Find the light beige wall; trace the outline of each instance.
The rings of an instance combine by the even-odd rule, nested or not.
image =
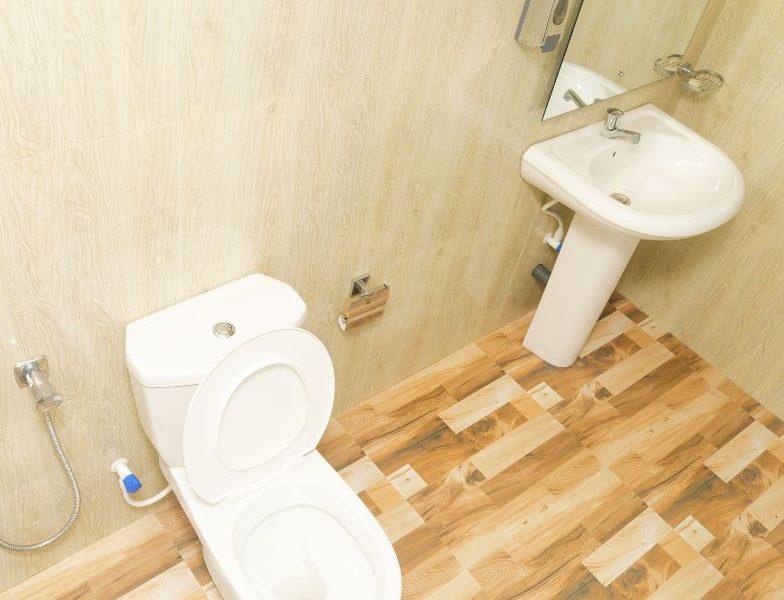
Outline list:
[[[568,46],[565,60],[582,65],[603,75],[627,89],[633,89],[661,79],[654,71],[654,63],[658,58],[672,54],[684,54],[703,13],[708,0],[583,0],[578,20]]]
[[[0,589],[11,584],[139,517],[121,498],[108,467],[113,458],[126,455],[151,490],[161,483],[154,453],[140,430],[123,359],[123,329],[129,321],[253,271],[264,272],[293,284],[309,302],[308,326],[326,342],[334,359],[338,380],[337,411],[359,401],[534,306],[540,293],[528,276],[533,264],[553,258],[539,240],[549,224],[539,218],[540,195],[518,177],[520,156],[529,144],[601,118],[602,104],[541,124],[555,57],[519,46],[512,39],[522,2],[312,0],[145,2],[88,1],[36,2],[5,2],[0,15],[0,374],[0,536],[25,541],[39,538],[60,524],[71,502],[29,397],[12,383],[12,364],[25,354],[47,353],[55,381],[69,399],[55,415],[84,491],[83,512],[73,532],[52,548],[28,555],[0,554]],[[392,287],[391,302],[383,319],[346,335],[334,324],[351,277],[367,270]],[[655,87],[613,103],[626,108],[654,99]]]
[[[727,0],[697,64],[718,71],[725,77],[726,85],[714,95],[703,99],[682,95],[673,114],[726,151],[739,166],[746,181],[746,200],[738,216],[726,225],[709,234],[689,240],[662,243],[642,242],[621,285],[621,290],[776,413],[784,418],[784,263],[784,175],[784,104],[780,98],[784,87],[784,4],[778,0]]]

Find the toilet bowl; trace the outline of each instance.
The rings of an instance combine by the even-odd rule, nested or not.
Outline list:
[[[168,320],[176,324],[168,331],[159,312],[127,326],[126,354],[142,421],[155,446],[159,432],[175,433],[181,452],[174,449],[169,438],[164,446],[171,462],[161,453],[161,467],[202,542],[206,565],[225,600],[397,600],[402,592],[400,570],[392,546],[375,518],[316,448],[330,418],[334,396],[334,373],[328,351],[314,335],[296,326],[277,327],[266,319],[247,321],[245,334],[236,341],[221,340],[222,352],[205,351],[213,357],[197,385],[186,385],[194,376],[160,385],[160,377],[145,377],[145,361],[150,361],[149,348],[159,342],[154,353],[161,359],[160,339],[183,329],[183,314],[194,316],[193,328],[210,325],[219,304],[221,317],[233,312],[226,298],[247,308],[247,304],[270,302],[270,293],[297,294],[290,288],[275,287],[281,283],[257,274],[208,293],[180,311],[168,309]],[[294,310],[294,326],[304,321],[304,302],[301,311]],[[170,407],[157,406],[167,401],[163,388],[172,388]],[[193,343],[192,335],[183,333],[182,343]],[[177,420],[181,426],[150,421]]]
[[[190,486],[184,469],[164,468],[203,544],[205,561],[225,600],[240,598],[375,600],[398,599],[400,595],[400,571],[392,546],[371,513],[318,452],[311,452],[275,481],[225,503],[211,504],[198,497]]]

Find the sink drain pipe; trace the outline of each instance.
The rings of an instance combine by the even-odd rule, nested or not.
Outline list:
[[[564,224],[562,218],[559,214],[552,210],[553,206],[560,202],[556,200],[550,200],[542,206],[542,212],[556,220],[557,224],[556,230],[552,233],[546,234],[543,241],[558,252],[560,252],[565,234]]]
[[[540,283],[544,286],[546,286],[549,280],[552,271],[542,264],[537,264],[533,270],[531,274],[534,280]]]
[[[546,234],[543,240],[543,242],[553,248],[556,252],[560,252],[565,234],[564,224],[561,216],[556,212],[552,210],[553,206],[559,203],[557,200],[551,200],[542,205],[542,212],[556,220],[557,224],[557,228],[554,232]],[[546,287],[552,271],[541,263],[536,265],[531,274],[535,281]]]

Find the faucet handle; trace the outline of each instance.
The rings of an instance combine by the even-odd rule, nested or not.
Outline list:
[[[616,108],[608,108],[607,111],[605,123],[607,130],[613,130],[617,128],[618,121],[620,117],[624,115],[624,111]]]

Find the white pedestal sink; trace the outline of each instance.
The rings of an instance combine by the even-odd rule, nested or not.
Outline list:
[[[549,363],[563,368],[574,363],[630,259],[640,239],[666,240],[695,236],[715,228],[732,218],[739,211],[744,195],[744,183],[740,171],[724,152],[658,108],[649,104],[627,112],[621,119],[619,127],[641,133],[640,143],[635,145],[623,139],[606,139],[600,135],[605,127],[603,121],[531,146],[523,155],[521,173],[524,179],[576,212],[523,345]]]

